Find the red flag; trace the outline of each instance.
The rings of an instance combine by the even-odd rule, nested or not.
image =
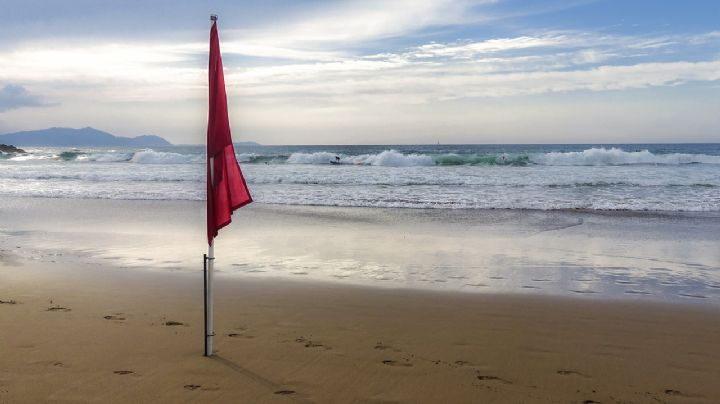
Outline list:
[[[217,235],[219,229],[230,223],[233,211],[251,202],[253,202],[236,159],[230,131],[223,71],[216,21],[212,24],[210,39],[209,72],[209,109],[207,135],[207,233],[209,245]]]

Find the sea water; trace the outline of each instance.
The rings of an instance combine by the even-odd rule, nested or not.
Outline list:
[[[385,208],[514,209],[545,210],[568,209],[689,212],[720,212],[720,144],[615,144],[611,145],[470,145],[236,146],[236,153],[255,201],[270,204],[370,207]],[[203,146],[175,146],[153,149],[83,148],[30,148],[22,155],[0,154],[0,196],[111,199],[174,200],[203,200],[205,196],[205,151]]]

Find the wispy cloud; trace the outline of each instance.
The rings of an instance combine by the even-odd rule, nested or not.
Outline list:
[[[409,35],[428,28],[471,24],[487,19],[483,12],[482,6],[497,4],[498,0],[367,0],[362,2],[354,1],[323,2],[305,13],[298,15],[296,21],[288,21],[283,29],[279,32],[275,29],[260,29],[249,31],[249,35],[260,42],[290,46],[322,46],[328,43],[336,44],[341,43],[345,45],[373,40]]]
[[[693,43],[687,36],[643,37],[602,35],[580,32],[557,33],[448,43],[428,43],[398,52],[344,58],[336,61],[284,65],[280,66],[230,69],[228,82],[242,84],[238,93],[251,96],[313,98],[330,102],[359,101],[365,102],[422,103],[452,99],[513,96],[572,91],[602,91],[677,85],[693,81],[719,81],[719,60],[690,61],[678,60],[655,61],[647,55],[656,52],[664,58],[677,47],[686,47]],[[644,56],[640,58],[636,49],[644,49]],[[714,35],[703,35],[698,37],[712,39]]]
[[[634,37],[576,32],[549,32],[536,35],[444,43],[432,42],[394,52],[360,55],[329,51],[316,52],[263,46],[234,41],[222,44],[226,58],[235,54],[260,58],[282,58],[292,62],[280,64],[269,62],[246,68],[240,63],[226,63],[226,75],[231,94],[247,96],[316,98],[336,102],[398,102],[413,103],[462,98],[511,96],[580,90],[599,91],[673,85],[693,81],[717,81],[717,60],[693,61],[676,60],[654,61],[650,56],[654,51],[665,58],[678,47],[702,46],[710,41],[720,41],[714,33],[691,36]],[[45,87],[43,93],[61,98],[71,88],[76,98],[103,98],[109,100],[165,100],[204,96],[205,65],[197,62],[207,45],[203,43],[184,44],[108,44],[84,47],[42,49],[34,48],[23,49],[0,55],[5,62],[0,67],[0,78]],[[643,58],[638,59],[638,49],[643,49]]]

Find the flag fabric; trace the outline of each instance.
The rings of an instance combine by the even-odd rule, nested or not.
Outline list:
[[[220,229],[230,223],[233,211],[251,202],[252,199],[237,161],[232,141],[227,108],[227,103],[222,62],[220,51],[217,25],[215,21],[211,27],[209,65],[209,107],[207,137],[207,231],[208,241],[210,245]]]

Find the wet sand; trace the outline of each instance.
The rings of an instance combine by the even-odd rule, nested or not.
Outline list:
[[[10,266],[5,259],[0,276],[0,402],[357,402],[366,403],[465,402],[614,403],[715,403],[720,395],[719,311],[711,307],[683,304],[644,303],[635,301],[586,301],[568,298],[473,294],[370,288],[326,283],[246,279],[222,275],[217,278],[216,357],[209,359],[202,356],[202,292],[200,275],[99,268],[81,264],[69,267],[16,260]]]
[[[440,210],[309,207],[253,204],[236,212],[234,221],[216,241],[217,270],[244,278],[320,281],[348,285],[454,291],[472,293],[504,293],[537,296],[579,296],[585,299],[606,300],[610,299],[673,302],[720,306],[720,216],[716,214],[669,214],[617,212]],[[0,198],[0,248],[35,261],[69,266],[81,262],[103,268],[114,267],[161,271],[198,272],[206,245],[202,202],[83,200],[36,198]]]
[[[0,198],[0,402],[243,402],[494,403],[717,403],[720,396],[720,322],[720,218],[712,215],[507,211],[434,211],[272,206],[257,204],[237,211],[233,225],[223,230],[217,244],[216,357],[201,357],[203,343],[201,257],[205,246],[201,203],[191,202],[132,201]]]

